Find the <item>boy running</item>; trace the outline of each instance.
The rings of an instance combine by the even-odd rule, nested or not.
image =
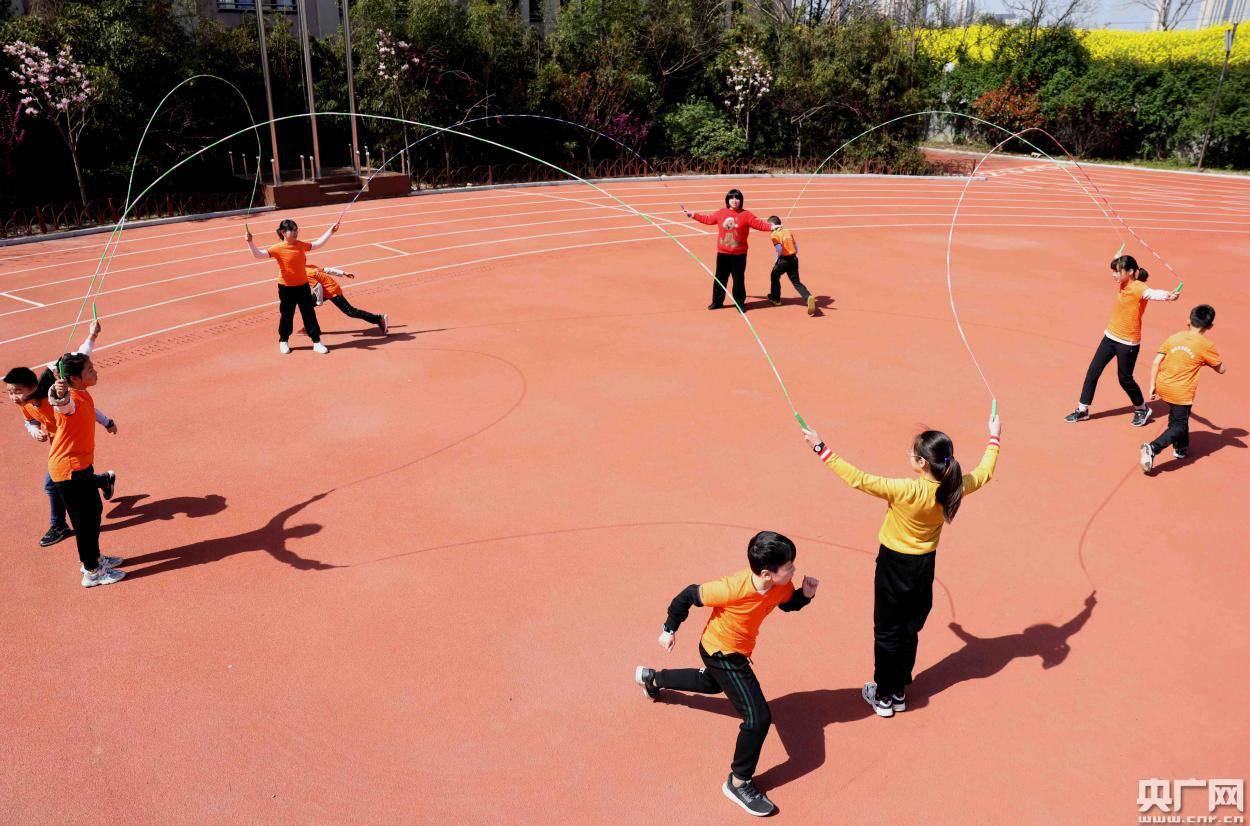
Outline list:
[[[808,316],[816,316],[816,299],[799,279],[798,247],[792,232],[784,227],[779,216],[773,215],[767,219],[772,228],[771,240],[777,253],[777,258],[770,274],[770,282],[769,301],[775,306],[780,306],[780,276],[785,273],[800,296],[806,303]]]
[[[1161,344],[1152,365],[1149,395],[1150,400],[1160,398],[1169,404],[1168,427],[1157,439],[1141,446],[1140,461],[1143,472],[1151,472],[1155,457],[1170,444],[1177,459],[1185,459],[1189,445],[1189,418],[1195,396],[1200,371],[1203,366],[1209,366],[1221,375],[1227,371],[1215,345],[1206,334],[1214,325],[1215,311],[1210,305],[1202,304],[1191,309],[1188,329],[1172,335]]]
[[[799,610],[810,602],[817,589],[818,580],[805,576],[800,590],[794,589],[796,547],[789,538],[767,530],[753,537],[748,546],[748,568],[704,585],[690,584],[672,600],[658,643],[667,651],[673,650],[676,632],[692,606],[713,608],[700,640],[699,649],[704,669],[665,669],[657,671],[643,666],[636,668],[635,679],[650,699],[659,700],[661,690],[676,690],[710,694],[725,693],[742,719],[730,774],[721,791],[750,814],[765,817],[777,808],[752,782],[763,744],[771,724],[771,714],[750,661],[761,622],[776,606],[786,612]]]
[[[332,276],[335,275],[354,280],[354,274],[333,268],[322,268],[311,265],[306,265],[308,284],[312,289],[316,305],[320,306],[327,299],[346,315],[353,318],[361,319],[378,326],[381,332],[385,335],[389,328],[387,314],[378,315],[355,307],[348,302],[339,284]]]

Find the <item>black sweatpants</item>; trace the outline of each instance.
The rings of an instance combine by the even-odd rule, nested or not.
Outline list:
[[[1162,434],[1151,443],[1154,455],[1158,455],[1166,446],[1171,445],[1179,452],[1183,453],[1187,451],[1189,446],[1189,421],[1192,405],[1185,405],[1173,404],[1169,402],[1168,426]]]
[[[1133,377],[1133,372],[1141,345],[1127,345],[1112,339],[1104,335],[1089,365],[1080,397],[1080,403],[1087,407],[1092,403],[1099,378],[1110,361],[1114,358],[1117,363],[1117,372],[1120,385],[1124,390],[1135,407],[1141,407],[1144,403],[1143,393]]]
[[[910,683],[917,653],[919,631],[923,628],[932,607],[936,552],[918,555],[900,553],[881,545],[877,556],[874,583],[875,594],[874,609],[874,680],[877,684],[877,697],[903,692]]]
[[[771,725],[771,713],[748,658],[737,653],[727,655],[720,653],[709,655],[700,644],[700,654],[705,667],[701,669],[665,669],[658,672],[655,679],[656,686],[667,689],[709,694],[725,693],[742,720],[731,769],[735,777],[743,781],[753,779],[762,747]]]
[[[732,281],[730,288],[734,299],[740,307],[745,303],[746,297],[745,280],[746,254],[730,254],[717,252],[716,265],[711,304],[718,308],[724,306],[725,289],[722,285],[728,284]]]
[[[89,467],[73,472],[69,480],[54,482],[74,530],[80,562],[86,570],[91,571],[99,567],[99,537],[103,508],[93,467]]]
[[[778,256],[770,274],[770,284],[769,299],[775,302],[780,300],[780,279],[783,274],[787,275],[789,279],[801,298],[805,301],[810,296],[810,292],[802,283],[799,278],[799,266],[797,254],[792,256]]]
[[[321,333],[315,312],[315,300],[310,285],[288,286],[279,283],[278,290],[280,318],[278,332],[280,342],[287,342],[293,330],[293,320],[296,307],[298,307],[307,334],[314,343],[320,342]]]
[[[365,320],[372,324],[380,325],[382,320],[381,316],[355,307],[349,303],[345,297],[341,294],[328,299],[342,312],[349,317]]]

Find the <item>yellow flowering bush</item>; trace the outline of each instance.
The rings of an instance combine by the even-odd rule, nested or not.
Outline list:
[[[1077,31],[1093,59],[1125,59],[1151,64],[1179,61],[1195,61],[1220,65],[1224,56],[1224,32],[1227,27],[1222,25],[1204,29],[1158,32],[1141,32],[1103,29]],[[947,61],[955,60],[960,46],[964,48],[969,58],[976,60],[990,60],[1009,29],[996,26],[973,25],[959,28],[921,30],[919,34],[920,47],[931,56]],[[1236,38],[1229,65],[1250,64],[1250,30]]]

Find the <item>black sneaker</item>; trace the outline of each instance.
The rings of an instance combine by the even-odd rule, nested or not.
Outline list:
[[[906,699],[905,692],[891,694],[890,698],[893,710],[896,712],[901,712],[906,710]]]
[[[719,305],[714,303],[708,305],[707,310],[718,310],[723,308],[724,306],[723,304]]]
[[[1065,421],[1070,423],[1088,420],[1090,416],[1088,409],[1078,408],[1065,417]]]
[[[1141,427],[1146,425],[1151,419],[1153,414],[1149,407],[1143,407],[1135,410],[1130,424],[1135,427]]]
[[[1177,459],[1184,459],[1187,455],[1187,450],[1178,449],[1174,447],[1173,449],[1174,457]]]
[[[782,302],[778,297],[777,299],[769,297],[768,299],[772,306],[781,306]]]
[[[68,537],[70,532],[69,527],[63,524],[53,524],[47,531],[39,541],[39,547],[48,547],[56,544],[62,541]]]
[[[116,482],[116,475],[114,471],[110,470],[103,474],[106,478],[101,487],[102,496],[106,501],[112,499],[114,494]]]
[[[739,786],[734,786],[734,776],[730,774],[722,789],[725,796],[740,806],[751,815],[763,817],[770,815],[776,810],[776,806],[761,792],[756,788],[752,779]]]
[[[654,681],[656,672],[652,669],[642,666],[637,666],[635,674],[635,682],[642,687],[647,697],[654,701],[658,700],[660,696],[660,688],[656,686]]]

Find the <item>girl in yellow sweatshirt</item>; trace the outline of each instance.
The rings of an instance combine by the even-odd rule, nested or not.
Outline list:
[[[887,717],[906,709],[906,686],[911,683],[919,636],[931,609],[936,551],[944,523],[952,521],[964,497],[985,485],[993,475],[1000,447],[1001,422],[995,414],[989,421],[989,442],[980,463],[971,474],[962,474],[950,437],[940,431],[926,430],[914,438],[909,454],[915,478],[886,478],[863,473],[825,445],[815,431],[804,430],[805,438],[824,463],[852,487],[887,501],[887,512],[879,534],[880,547],[876,563],[874,586],[874,681],[863,686],[863,697],[879,716]]]

